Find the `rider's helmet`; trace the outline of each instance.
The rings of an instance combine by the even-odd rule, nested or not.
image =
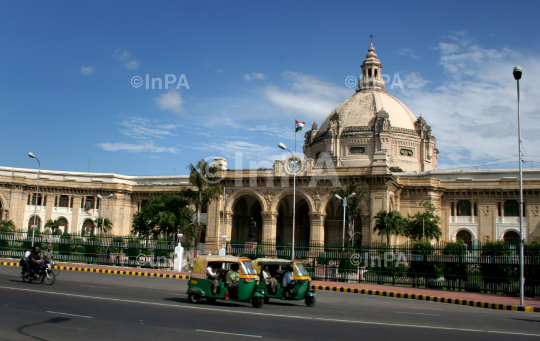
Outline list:
[[[46,250],[49,252],[52,250],[49,248]]]
[[[35,248],[36,253],[37,252],[41,251],[40,250],[40,249],[37,245]]]

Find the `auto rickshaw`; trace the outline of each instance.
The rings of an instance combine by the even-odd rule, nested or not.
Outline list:
[[[310,289],[311,278],[302,263],[300,262],[290,260],[280,259],[259,258],[252,262],[256,271],[260,278],[258,285],[259,289],[264,292],[264,300],[266,304],[270,298],[285,300],[304,300],[306,305],[309,307],[313,307],[316,303],[315,290]],[[282,286],[282,280],[285,273],[285,269],[290,266],[293,270],[293,279],[294,285],[293,289],[287,290]],[[268,285],[267,285],[263,275],[263,271],[266,265],[269,267],[269,271],[272,276],[277,279],[277,290],[273,293]]]
[[[249,258],[230,256],[199,256],[195,261],[192,271],[187,292],[190,302],[198,304],[205,298],[208,303],[213,303],[218,299],[233,301],[250,301],[254,307],[261,308],[264,303],[264,289],[258,288],[259,278]],[[235,267],[235,263],[238,267],[239,281],[238,287],[230,292],[225,285],[225,281],[228,271]],[[207,277],[206,272],[209,265],[217,265],[218,268],[219,284],[216,289],[216,295],[212,294],[212,289],[210,281]]]

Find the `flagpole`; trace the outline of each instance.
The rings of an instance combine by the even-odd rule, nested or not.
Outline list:
[[[297,134],[296,127],[296,120],[295,118],[294,130],[295,142],[295,146],[293,174],[293,215],[292,236],[292,253],[291,258],[294,262],[295,241],[295,201],[296,203],[295,197],[296,189],[295,191],[296,181],[296,170],[297,172],[296,165],[296,132]]]

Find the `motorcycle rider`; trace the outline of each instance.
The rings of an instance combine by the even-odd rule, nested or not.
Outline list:
[[[40,256],[40,248],[36,246],[29,256],[30,273],[34,275],[37,275],[40,267],[43,263],[43,261]]]

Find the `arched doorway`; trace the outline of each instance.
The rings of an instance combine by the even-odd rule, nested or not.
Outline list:
[[[236,200],[236,201],[233,205],[231,240],[244,242],[250,240],[249,237],[250,224],[252,217],[256,224],[254,241],[258,242],[262,241],[262,214],[261,216],[262,209],[261,204],[255,196],[251,195],[244,195]]]
[[[325,244],[329,245],[333,244],[341,246],[343,237],[343,207],[341,202],[335,198],[331,198],[328,202],[326,206],[325,233]],[[352,217],[354,223],[352,240],[353,244],[360,244],[366,241],[362,233],[362,225],[361,216]],[[349,227],[349,219],[348,214],[346,214],[345,229],[345,243],[351,243],[348,229]]]
[[[4,213],[1,199],[0,202],[0,222],[2,221],[4,217]]]
[[[62,217],[60,218],[57,219],[57,220],[61,225],[62,227],[59,228],[60,232],[64,233],[68,232],[68,222],[66,218]]]
[[[461,241],[467,245],[473,244],[472,243],[472,236],[470,232],[466,230],[460,230],[456,235],[456,241]]]
[[[293,195],[289,195],[282,198],[278,206],[278,211],[276,231],[276,240],[279,242],[288,243],[292,243],[292,229],[293,207]],[[304,242],[308,243],[310,240],[310,232],[311,226],[309,214],[309,205],[304,198],[297,195],[295,208],[296,212],[295,219],[295,243]]]
[[[519,244],[520,240],[520,237],[518,232],[514,231],[508,231],[503,235],[503,239],[505,243],[510,244]]]
[[[82,228],[82,234],[87,235],[93,235],[94,233],[94,223],[92,219],[87,219],[85,220],[84,220]]]
[[[37,231],[40,231],[41,229],[41,220],[40,216],[32,216],[31,216],[28,222],[28,230],[31,230],[34,225],[37,227]],[[34,218],[34,217],[35,217],[35,221]]]

